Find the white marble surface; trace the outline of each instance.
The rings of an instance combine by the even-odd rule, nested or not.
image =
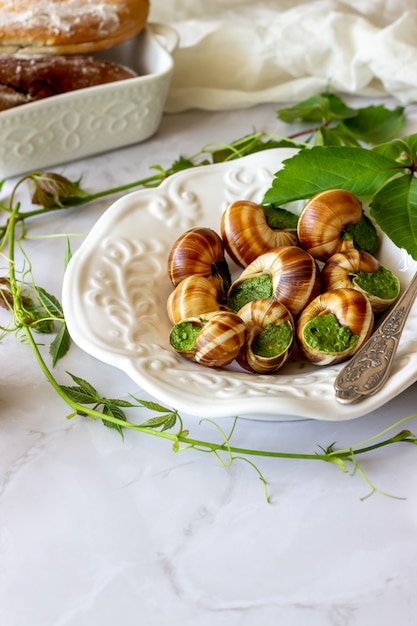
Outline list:
[[[0,626],[9,626],[195,626],[301,626],[370,626],[414,625],[417,606],[417,447],[401,443],[362,457],[361,464],[376,487],[396,498],[377,493],[363,500],[371,490],[359,474],[344,474],[338,467],[315,461],[260,459],[256,461],[267,481],[271,503],[266,503],[261,482],[249,464],[237,460],[230,469],[221,467],[214,456],[195,451],[173,452],[169,442],[127,431],[124,440],[113,430],[83,418],[65,419],[70,411],[46,381],[29,348],[10,334],[0,342]],[[275,118],[275,106],[267,105],[248,110],[212,113],[192,112],[164,117],[158,135],[142,144],[55,168],[73,179],[83,174],[83,186],[93,191],[147,176],[151,164],[168,165],[181,154],[191,155],[209,141],[230,141],[256,129],[287,133]],[[335,441],[339,447],[355,444],[416,411],[416,384],[376,412],[350,422],[270,422],[239,420],[233,443],[244,447],[310,453]],[[74,348],[55,369],[57,379],[70,385],[66,370],[87,379],[108,397],[146,396],[124,375]],[[26,239],[25,248],[32,260],[35,281],[59,298],[64,267],[65,237]],[[31,222],[28,237],[72,232],[71,244],[74,251],[93,224],[114,198]],[[214,427],[187,415],[184,423],[194,437],[218,439]],[[407,131],[417,132],[417,111],[410,106]],[[417,431],[417,417],[408,423],[410,430]],[[0,310],[0,324],[6,325],[7,314]],[[21,200],[29,206],[28,195],[21,193]],[[220,423],[227,430],[232,422],[225,420]]]

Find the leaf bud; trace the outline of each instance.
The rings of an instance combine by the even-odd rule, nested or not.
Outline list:
[[[29,175],[34,184],[34,191],[31,199],[33,204],[37,204],[47,208],[62,208],[79,204],[88,194],[81,189],[79,180],[74,182],[57,173],[51,172],[36,172]]]

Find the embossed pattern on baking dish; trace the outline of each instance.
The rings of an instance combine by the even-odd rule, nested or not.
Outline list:
[[[417,302],[411,311],[399,347],[392,374],[382,391],[356,405],[340,405],[335,398],[333,383],[341,365],[322,367],[294,361],[272,375],[252,374],[231,366],[221,369],[210,369],[183,359],[172,351],[169,345],[170,324],[166,312],[166,299],[173,288],[167,275],[167,257],[174,240],[187,229],[197,226],[208,226],[219,232],[220,215],[231,201],[243,198],[260,201],[271,183],[273,175],[295,151],[287,149],[275,149],[258,153],[227,164],[210,165],[178,173],[169,178],[158,188],[133,192],[116,201],[100,218],[70,262],[64,278],[63,305],[69,331],[74,341],[84,350],[102,361],[126,372],[136,384],[159,400],[182,411],[202,417],[217,417],[239,415],[256,419],[283,420],[310,418],[322,420],[350,420],[371,412],[404,390],[417,379]],[[400,250],[383,235],[377,257],[398,275],[403,288],[409,283],[417,265],[404,250]],[[230,262],[232,275],[240,271]]]
[[[138,76],[131,79],[106,84],[54,96],[0,112],[0,178],[8,177],[34,170],[53,166],[143,141],[155,133],[160,123],[173,69],[173,60],[171,54],[177,45],[178,37],[173,28],[162,24],[149,24],[140,34],[130,40],[111,49],[96,55],[127,66],[137,71]]]

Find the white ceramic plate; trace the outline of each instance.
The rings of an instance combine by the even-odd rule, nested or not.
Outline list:
[[[412,384],[417,378],[417,304],[411,311],[398,351],[392,375],[383,390],[355,405],[341,405],[335,399],[333,383],[340,366],[320,367],[293,362],[273,375],[256,375],[233,368],[209,369],[184,359],[174,353],[169,346],[170,325],[166,312],[166,300],[172,288],[167,272],[167,257],[172,244],[185,230],[197,226],[207,226],[219,231],[220,214],[231,201],[243,198],[260,201],[271,183],[273,175],[295,151],[287,149],[275,149],[255,154],[230,163],[205,166],[179,173],[169,178],[157,189],[136,191],[118,200],[102,215],[70,262],[64,279],[63,305],[70,335],[80,347],[95,357],[126,372],[139,386],[163,403],[196,416],[213,417],[237,415],[260,419],[281,420],[308,418],[324,420],[347,420],[359,417],[379,407]],[[388,238],[384,237],[377,255],[380,261],[398,274],[403,288],[410,280],[417,265],[405,252],[396,248]],[[238,269],[231,264],[232,273]]]
[[[149,24],[139,35],[119,45],[95,55],[132,68],[138,73],[137,77],[57,95],[0,112],[0,177],[3,178],[89,156],[145,140],[155,133],[160,123],[173,69],[172,53],[178,42],[178,35],[171,27],[161,24]]]

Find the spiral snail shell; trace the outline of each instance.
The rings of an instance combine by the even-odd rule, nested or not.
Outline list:
[[[400,290],[400,283],[398,278],[389,270],[380,264],[378,260],[370,253],[353,249],[348,250],[334,254],[325,264],[322,269],[323,290],[329,290],[339,288],[353,288],[365,293],[370,300],[374,313],[380,313],[387,309],[398,297]]]
[[[325,261],[334,254],[347,247],[353,247],[352,242],[344,237],[345,230],[348,225],[357,223],[361,220],[363,213],[362,205],[358,198],[350,192],[342,189],[331,189],[319,193],[312,197],[305,205],[301,212],[298,222],[297,232],[300,245],[318,260]]]
[[[224,255],[225,249],[221,238],[212,228],[198,227],[187,231],[177,238],[170,250],[168,258],[168,276],[175,287],[185,278],[192,275],[198,275],[206,277],[213,276],[218,282],[222,298],[226,295],[231,283],[230,272]]]
[[[279,246],[289,246],[298,244],[296,231],[289,229],[273,229],[268,225],[266,215],[262,206],[251,201],[245,200],[238,200],[229,205],[221,216],[220,228],[221,234],[226,250],[235,263],[241,267],[245,267],[260,255]]]
[[[236,359],[240,366],[249,371],[266,374],[274,373],[289,359],[294,342],[295,330],[293,317],[285,305],[276,301],[265,299],[248,302],[238,313],[248,329],[246,339]]]
[[[296,332],[299,348],[306,359],[318,365],[325,365],[334,364],[345,360],[357,352],[369,337],[372,332],[374,317],[370,301],[362,292],[348,288],[340,288],[325,292],[316,297],[302,312],[297,323]]]
[[[246,267],[232,284],[228,296],[228,303],[230,308],[235,311],[240,309],[249,301],[266,297],[280,302],[288,308],[292,315],[298,315],[310,301],[320,293],[321,285],[320,270],[315,260],[308,252],[296,246],[283,246],[262,254]],[[256,282],[263,288],[260,294],[256,289]]]
[[[198,317],[213,311],[219,310],[221,306],[219,302],[219,286],[217,281],[212,276],[208,277],[197,275],[192,275],[183,279],[170,294],[167,300],[167,311],[170,322],[174,324],[191,317]]]
[[[170,343],[173,349],[184,357],[207,367],[220,367],[228,365],[236,358],[244,343],[246,336],[246,325],[238,315],[232,312],[219,310],[206,315],[183,320],[172,327],[170,335]]]

